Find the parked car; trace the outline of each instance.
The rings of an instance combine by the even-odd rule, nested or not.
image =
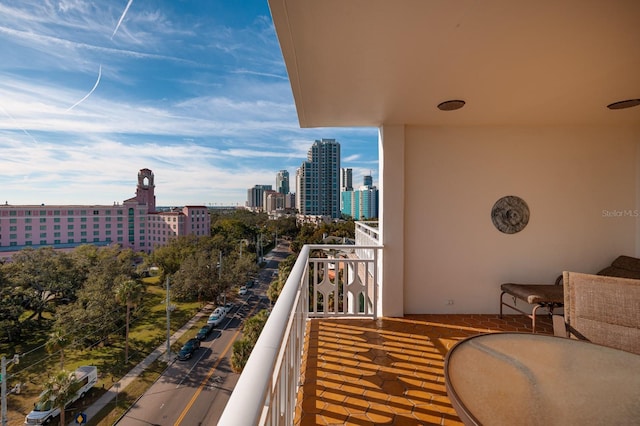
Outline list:
[[[177,356],[178,360],[185,360],[190,359],[195,351],[200,348],[200,340],[193,338],[187,341],[179,351]]]
[[[252,288],[254,286],[254,282],[253,280],[249,280],[248,282],[247,280],[246,287],[248,288]]]
[[[219,325],[226,316],[227,313],[225,309],[221,307],[217,307],[214,311],[209,317],[207,323],[213,326],[215,326]]]
[[[238,293],[240,294],[238,295],[246,295],[248,290],[246,286],[241,286]]]
[[[226,303],[224,306],[224,308],[227,314],[229,313],[234,306],[234,304],[232,303]]]
[[[71,375],[78,383],[79,388],[69,402],[67,406],[72,404],[78,400],[84,397],[87,392],[97,383],[97,377],[98,371],[96,366],[79,366]],[[56,417],[60,414],[60,409],[53,405],[52,401],[41,402],[39,401],[34,404],[34,408],[25,418],[24,425],[39,424],[48,424]],[[41,399],[43,394],[39,394]]]
[[[213,326],[209,324],[206,324],[199,330],[196,336],[196,339],[201,340],[205,340],[210,334],[213,329]]]

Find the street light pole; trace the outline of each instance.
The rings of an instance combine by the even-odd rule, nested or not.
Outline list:
[[[221,282],[222,262],[222,251],[220,251],[219,254],[219,264],[218,273],[219,285],[223,283]],[[227,306],[226,305],[226,287],[223,292],[223,305]]]
[[[169,278],[167,275],[166,282],[166,313],[167,331],[166,354],[166,358],[168,364],[171,358],[170,329],[170,289]]]
[[[1,356],[1,416],[2,426],[7,426],[7,386],[8,376],[6,372],[7,364],[8,362],[19,363],[19,355],[15,354],[12,360],[8,361],[5,356]]]

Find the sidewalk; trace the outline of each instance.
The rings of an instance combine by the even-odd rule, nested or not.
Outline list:
[[[117,382],[116,382],[96,401],[84,411],[88,421],[115,398],[117,393],[122,391],[152,363],[166,352],[166,342],[159,346],[150,354]],[[208,316],[213,309],[214,305],[212,302],[203,307],[200,311],[183,326],[172,335],[169,342],[172,344],[176,341],[200,319],[205,316]],[[76,425],[75,418],[68,425]]]

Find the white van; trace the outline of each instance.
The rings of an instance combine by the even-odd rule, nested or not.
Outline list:
[[[86,393],[97,383],[97,367],[93,366],[79,366],[71,375],[75,376],[76,380],[82,384],[78,391],[67,405],[71,404],[79,399],[83,398]],[[26,416],[24,424],[27,425],[49,424],[51,420],[60,414],[59,408],[51,406],[51,400],[41,404],[39,401],[34,404],[34,409]]]

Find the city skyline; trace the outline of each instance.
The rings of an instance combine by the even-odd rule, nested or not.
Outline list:
[[[245,205],[247,188],[257,184],[274,184],[277,170],[287,170],[292,177],[315,139],[330,138],[341,140],[344,165],[353,169],[355,180],[373,170],[374,180],[378,180],[377,128],[300,129],[288,79],[266,1],[229,2],[215,1],[183,2],[138,0],[99,2],[62,0],[54,2],[25,1],[17,3],[0,0],[0,48],[4,53],[0,69],[0,200],[4,204],[109,204],[131,194],[130,175],[141,168],[153,169],[162,191],[158,194],[158,205]]]

